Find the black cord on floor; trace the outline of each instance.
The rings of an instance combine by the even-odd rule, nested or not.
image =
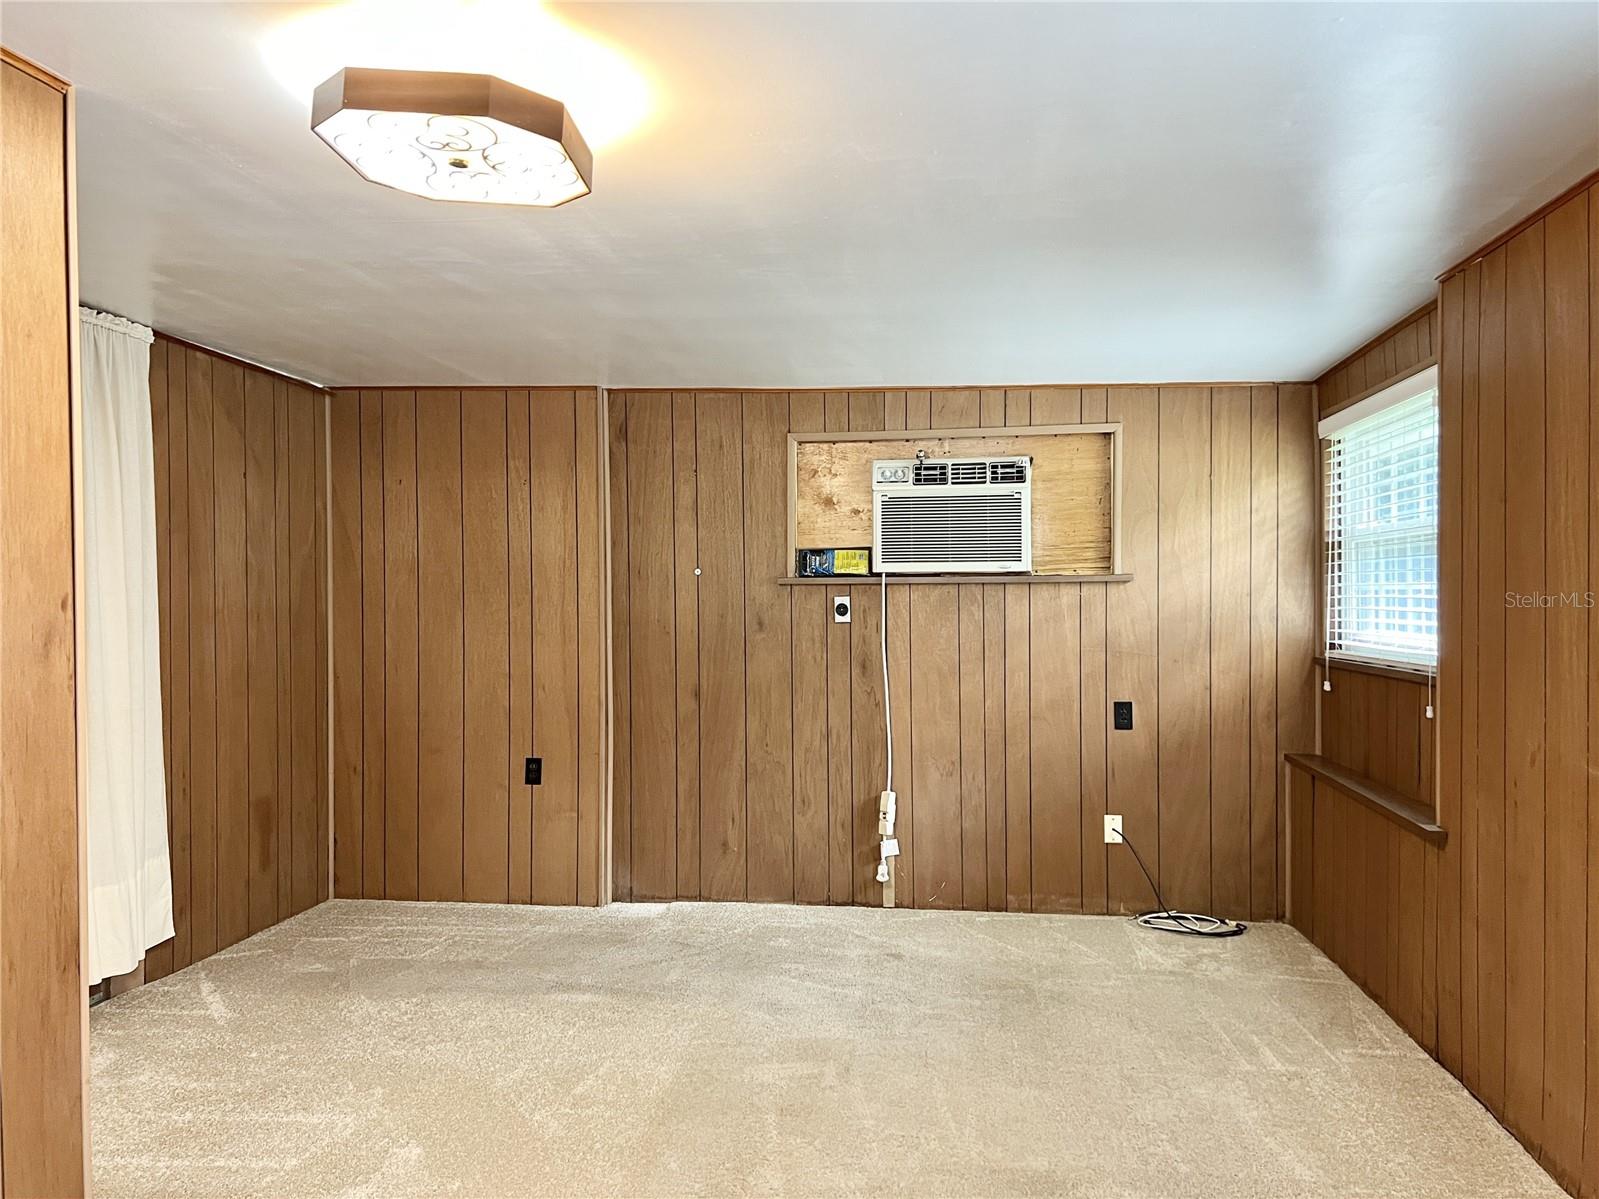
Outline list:
[[[1241,935],[1249,927],[1243,923],[1203,914],[1172,911],[1165,903],[1156,883],[1131,840],[1123,832],[1122,841],[1132,853],[1155,896],[1159,910],[1142,914],[1134,918],[1136,923],[1150,929],[1200,937],[1229,937]]]

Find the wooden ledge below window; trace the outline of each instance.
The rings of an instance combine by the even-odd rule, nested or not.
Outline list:
[[[1427,687],[1434,677],[1423,668],[1411,668],[1385,665],[1352,659],[1329,658],[1319,655],[1313,659],[1317,665],[1328,671],[1344,671],[1371,675],[1409,683],[1421,687]]]
[[[1297,753],[1284,754],[1285,761],[1336,787],[1353,799],[1394,823],[1435,845],[1443,845],[1447,838],[1447,831],[1437,823],[1433,811],[1426,806],[1415,802],[1386,786],[1359,774],[1321,755]]]
[[[1132,574],[1015,574],[969,574],[921,575],[888,574],[888,585],[1037,584],[1073,583],[1078,584],[1131,582]],[[861,575],[787,577],[776,579],[777,583],[784,586],[842,584],[859,586],[880,584],[880,575]]]

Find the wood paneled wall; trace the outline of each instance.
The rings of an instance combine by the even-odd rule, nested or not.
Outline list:
[[[1312,745],[1315,543],[1313,398],[1308,385],[771,393],[633,391],[610,396],[616,747],[615,859],[618,898],[700,898],[875,904],[876,806],[886,770],[876,584],[785,587],[785,450],[788,431],[929,429],[1109,421],[1125,425],[1121,516],[1128,583],[889,585],[888,606],[895,788],[900,794],[900,904],[935,907],[1102,912],[1148,908],[1154,902],[1130,855],[1103,846],[1102,814],[1119,811],[1171,903],[1261,919],[1279,912],[1281,752]],[[1135,729],[1110,731],[1110,702],[1134,700]],[[833,623],[829,601],[835,590],[854,597],[853,623]]]
[[[1574,1194],[1599,1195],[1599,888],[1593,885],[1599,855],[1599,626],[1594,605],[1599,573],[1599,184],[1578,191],[1446,279],[1441,288],[1441,653],[1438,698],[1438,810],[1449,840],[1436,857],[1437,901],[1429,904],[1423,887],[1419,933],[1400,951],[1423,962],[1420,1039]],[[1359,853],[1348,851],[1350,817],[1325,815],[1318,784],[1314,830],[1315,882],[1329,908],[1358,907],[1370,884]],[[1347,946],[1382,932],[1370,915],[1329,953],[1353,971]]]
[[[1425,678],[1405,678],[1334,665],[1323,673],[1332,690],[1319,692],[1322,755],[1428,808],[1434,804],[1434,737],[1436,722],[1426,716],[1430,690]]]
[[[606,502],[604,397],[593,390],[428,390],[337,391],[331,398],[335,894],[354,897],[593,905],[609,899],[608,825],[609,771]],[[543,757],[543,784],[524,786],[524,758]]]
[[[1438,309],[1435,302],[1430,302],[1329,369],[1316,383],[1320,415],[1324,417],[1379,391],[1417,371],[1437,362],[1439,344]]]
[[[1331,692],[1318,692],[1322,754],[1417,801],[1432,805],[1431,766],[1436,725],[1424,716],[1430,693],[1425,677],[1382,676],[1332,664],[1320,676],[1333,684]],[[1330,368],[1317,382],[1318,408],[1323,418],[1439,361],[1438,307],[1431,301]],[[1318,496],[1317,527],[1321,528],[1321,500]]]
[[[1293,766],[1290,770],[1290,862],[1292,923],[1392,1015],[1417,1042],[1436,1055],[1438,1044],[1438,929],[1442,850],[1360,802],[1335,783]]]
[[[71,249],[71,99],[64,83],[6,53],[0,63],[0,254],[4,267],[4,302],[0,309],[0,654],[4,683],[0,691],[0,1192],[18,1196],[82,1196],[86,1187],[85,1085],[86,1013],[81,936],[81,849],[76,681],[80,625],[76,618],[74,528],[77,408],[71,378],[75,322]]]
[[[150,950],[145,962],[146,981],[182,968],[328,897],[326,462],[325,394],[299,382],[158,335],[151,349],[151,395],[155,452],[157,546],[161,604],[163,705],[175,937]]]

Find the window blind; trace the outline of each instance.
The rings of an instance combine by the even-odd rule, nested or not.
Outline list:
[[[1430,668],[1437,664],[1437,610],[1438,436],[1437,394],[1435,385],[1335,431],[1328,441],[1324,474],[1326,489],[1326,651],[1328,656]]]

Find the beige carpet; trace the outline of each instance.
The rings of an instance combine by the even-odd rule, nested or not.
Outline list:
[[[1307,942],[1285,926],[1260,926],[1239,940],[1204,942],[1146,932],[1120,919],[730,905],[616,906],[597,911],[334,901],[191,968],[96,1008],[92,1014],[93,1144],[98,1195],[665,1195],[669,1194],[1219,1196],[1560,1196],[1558,1189],[1480,1107]]]

